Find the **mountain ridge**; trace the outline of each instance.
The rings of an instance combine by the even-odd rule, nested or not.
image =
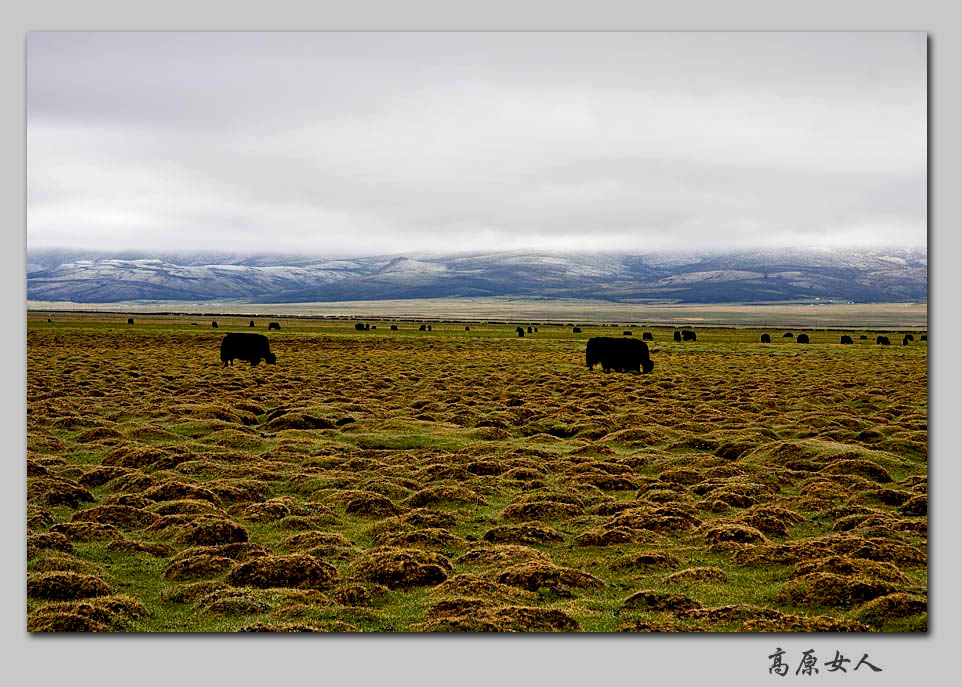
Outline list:
[[[763,302],[834,299],[856,302],[906,302],[927,300],[927,255],[924,249],[873,248],[869,249],[770,249],[707,254],[693,252],[572,254],[531,251],[507,251],[450,255],[419,254],[344,258],[338,257],[226,253],[148,254],[133,252],[102,253],[64,250],[30,251],[27,257],[27,295],[29,300],[101,303],[134,300],[237,300],[255,303],[283,303],[453,297],[517,296],[541,298],[587,298],[624,302],[652,301],[686,303]]]

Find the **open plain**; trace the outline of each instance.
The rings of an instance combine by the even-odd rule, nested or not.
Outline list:
[[[927,342],[888,332],[892,346],[879,346],[868,330],[807,331],[812,343],[799,344],[780,329],[698,328],[696,342],[673,342],[671,328],[648,328],[654,371],[647,375],[590,372],[584,364],[585,343],[594,335],[621,336],[625,326],[562,326],[531,322],[499,325],[434,321],[430,332],[411,322],[371,321],[377,329],[356,332],[354,322],[276,318],[282,329],[268,332],[268,318],[217,317],[218,329],[201,316],[135,315],[32,313],[27,333],[27,628],[38,631],[924,631],[927,626]],[[221,364],[217,348],[226,331],[268,334],[278,365]],[[518,337],[514,325],[540,330]],[[851,334],[854,345],[840,345],[840,334]]]

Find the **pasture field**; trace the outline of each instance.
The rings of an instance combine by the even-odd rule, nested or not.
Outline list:
[[[813,342],[803,346],[774,329],[698,329],[696,342],[675,343],[670,328],[655,328],[650,375],[591,372],[584,365],[584,344],[592,335],[620,336],[623,328],[539,326],[539,332],[518,339],[513,326],[434,322],[429,333],[408,322],[357,333],[352,322],[274,318],[218,317],[219,329],[197,316],[128,316],[59,314],[27,317],[27,629],[35,631],[744,631],[924,631],[927,627],[927,343],[889,334],[893,346],[878,346],[870,332],[807,332]],[[230,330],[268,334],[278,364],[221,366],[219,340]],[[841,333],[854,334],[855,345],[839,345]],[[267,332],[268,319],[280,322],[282,330]],[[772,344],[758,343],[763,330],[772,334]]]

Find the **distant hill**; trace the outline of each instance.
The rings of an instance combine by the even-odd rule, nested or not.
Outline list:
[[[29,300],[99,303],[136,300],[235,300],[256,303],[282,303],[452,297],[519,296],[530,298],[591,298],[630,303],[647,301],[688,303],[771,302],[822,299],[859,302],[927,301],[927,253],[923,250],[893,248],[836,250],[798,249],[744,251],[706,255],[687,253],[617,254],[564,254],[527,251],[439,256],[390,256],[331,259],[317,257],[225,254],[147,255],[132,252],[111,254],[61,250],[28,252],[27,265],[27,296]]]

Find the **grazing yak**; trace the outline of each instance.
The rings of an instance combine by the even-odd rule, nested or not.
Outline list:
[[[364,324],[359,322],[355,324],[355,327],[354,327],[356,331],[363,331],[365,330],[365,326]]]
[[[212,328],[218,328],[219,326],[217,322],[213,320],[211,324]]]
[[[127,323],[127,324],[131,325],[134,324],[134,318],[128,318]]]
[[[696,333],[691,330],[682,330],[682,341],[696,341]]]
[[[375,325],[371,325],[371,329],[374,330],[378,329],[377,328],[377,326]]]
[[[848,335],[842,335],[840,341],[841,344],[852,344],[854,343],[852,338]]]
[[[270,330],[278,330],[278,332],[281,328],[279,323],[275,322],[270,322],[268,326],[269,331]]]
[[[573,333],[582,333],[582,331],[580,327],[573,327],[572,332]]]
[[[398,326],[392,324],[390,327],[390,331],[398,331]]]
[[[465,326],[464,329],[464,331],[470,331],[470,326]]]
[[[631,330],[626,330],[622,332],[624,336],[632,336],[633,334]]]
[[[538,333],[538,327],[535,327],[534,330],[535,333]]]
[[[52,323],[52,319],[50,318],[48,318],[47,321],[48,323]]]
[[[880,345],[890,345],[890,342],[887,336],[883,336],[879,335],[878,337],[877,335],[876,343]]]
[[[269,350],[269,340],[265,335],[248,333],[228,333],[222,340],[220,351],[220,357],[225,367],[230,363],[232,367],[235,359],[250,361],[251,366],[256,366],[263,358],[267,364],[276,364],[276,355]]]
[[[860,335],[859,338],[861,340],[867,340],[867,335]]]
[[[909,338],[908,336],[904,336],[902,341],[902,345],[909,345]]]
[[[796,342],[800,344],[806,344],[810,343],[809,336],[806,334],[802,333],[797,336]]]
[[[680,342],[682,341],[682,337],[680,332],[678,331],[674,331],[673,336],[673,340],[676,342]]]
[[[642,339],[645,341],[653,341],[653,334],[649,332],[643,332]]]
[[[794,336],[792,332],[787,332],[783,334],[783,338],[793,338]]]
[[[771,338],[769,334],[766,333],[761,335],[760,341],[763,343],[771,343]]]
[[[249,323],[249,327],[252,328],[256,327],[255,326],[255,323],[252,319]]]
[[[524,329],[520,326],[518,326],[515,331],[519,337],[523,338],[525,335]]]
[[[651,360],[647,344],[640,340],[609,337],[593,337],[588,340],[586,348],[586,366],[592,371],[595,364],[601,364],[603,371],[607,373],[613,369],[619,372],[633,370],[640,373],[650,373],[655,365]]]
[[[920,336],[920,341],[927,341],[927,335],[925,334],[921,335]]]
[[[911,334],[906,334],[903,338],[909,341],[914,341],[914,336]]]
[[[430,325],[427,326],[427,331],[432,331],[432,326]]]
[[[530,325],[527,329],[527,333],[529,334],[533,333],[533,330],[531,326]]]
[[[421,324],[418,329],[418,331],[426,331],[426,325],[422,324]]]

